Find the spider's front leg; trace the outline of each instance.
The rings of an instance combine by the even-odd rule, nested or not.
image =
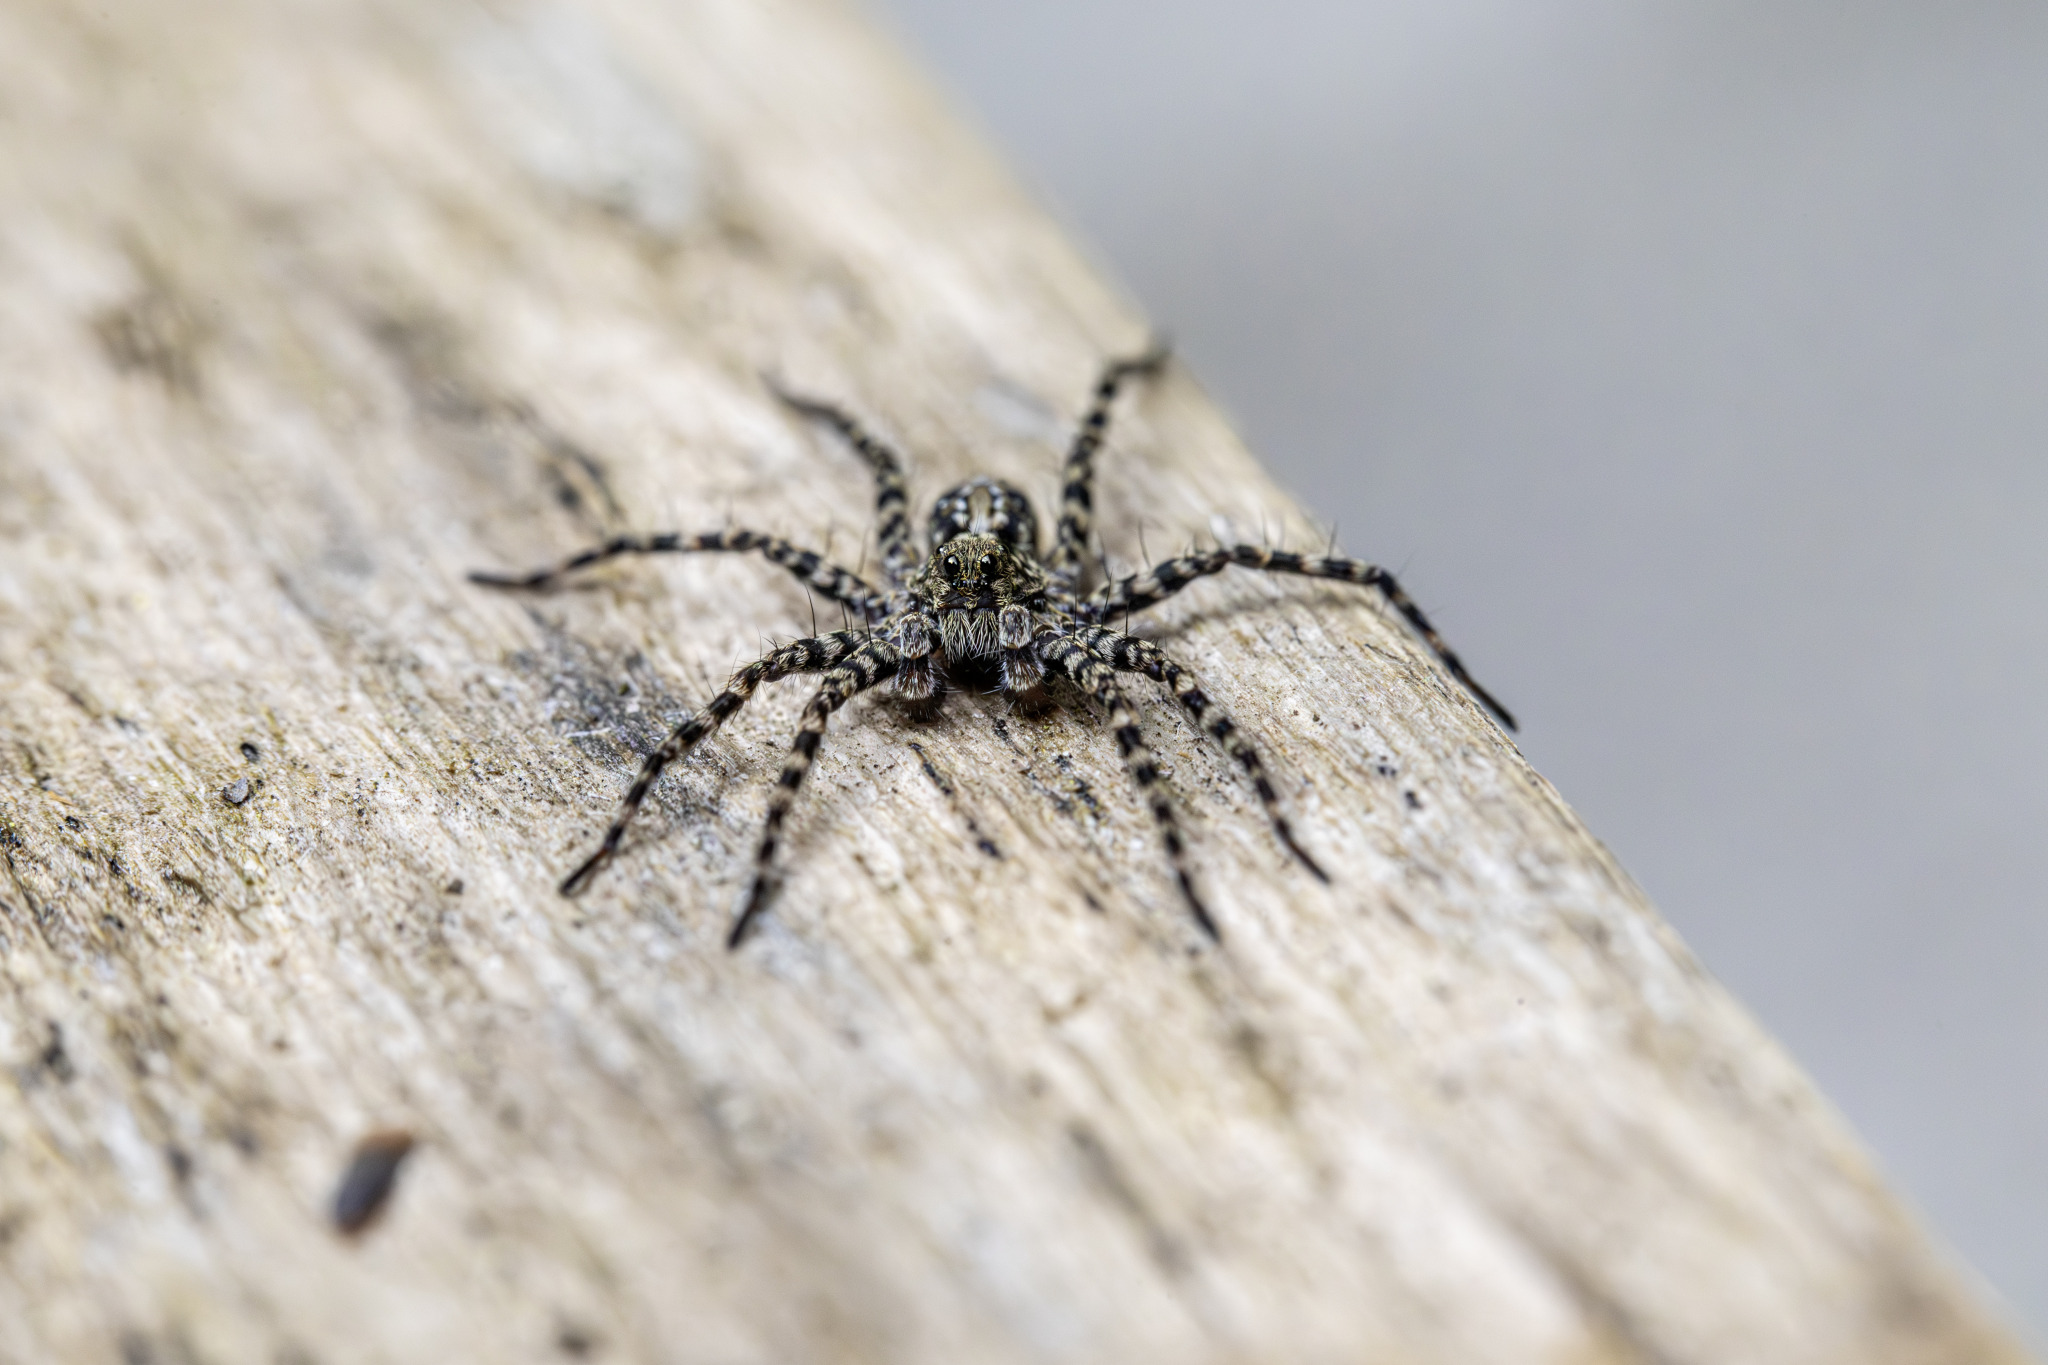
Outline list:
[[[1047,668],[1070,679],[1105,708],[1115,739],[1141,797],[1145,799],[1157,824],[1181,890],[1198,926],[1213,941],[1221,942],[1218,926],[1196,892],[1187,863],[1185,843],[1171,800],[1160,782],[1157,764],[1143,740],[1136,713],[1116,679],[1115,668],[1095,656],[1072,635],[1045,634],[1038,638],[1036,650]]]
[[[559,889],[566,896],[578,895],[613,857],[627,829],[664,767],[680,759],[716,730],[748,701],[761,683],[794,674],[832,669],[864,647],[868,639],[862,632],[842,631],[790,644],[739,670],[705,709],[679,725],[662,744],[646,758],[596,852],[566,878]]]
[[[1075,630],[1073,638],[1092,655],[1120,671],[1139,672],[1168,686],[1199,728],[1203,729],[1246,771],[1281,843],[1318,879],[1328,883],[1329,877],[1296,840],[1289,822],[1283,813],[1256,746],[1219,703],[1207,697],[1191,676],[1156,644],[1111,629],[1090,626]]]
[[[1201,577],[1213,575],[1232,565],[1376,587],[1430,646],[1447,670],[1511,732],[1517,728],[1514,718],[1471,674],[1390,572],[1368,562],[1340,557],[1315,557],[1245,544],[1171,559],[1147,571],[1103,586],[1086,604],[1091,620],[1101,622],[1155,605]]]
[[[868,638],[826,673],[820,687],[806,707],[790,752],[768,804],[763,832],[756,854],[754,876],[744,906],[733,925],[727,941],[728,949],[738,949],[770,893],[769,870],[786,817],[819,749],[830,715],[854,697],[896,674],[900,660],[894,647],[877,638]]]
[[[884,595],[857,575],[826,561],[822,556],[777,537],[747,530],[736,529],[692,535],[665,533],[649,536],[622,536],[578,553],[555,565],[516,575],[474,570],[467,578],[484,586],[519,589],[546,588],[577,571],[617,557],[639,554],[760,551],[766,559],[787,569],[809,587],[867,619],[882,612]]]

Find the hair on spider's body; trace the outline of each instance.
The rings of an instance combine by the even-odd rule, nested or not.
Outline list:
[[[1052,547],[1041,559],[1037,516],[1028,497],[1008,482],[974,477],[937,498],[927,523],[926,551],[913,541],[905,476],[898,455],[837,406],[774,388],[790,409],[835,430],[872,467],[877,485],[875,546],[880,585],[780,538],[746,530],[622,537],[526,575],[471,574],[476,583],[534,589],[594,563],[629,554],[754,550],[798,577],[809,590],[841,606],[850,625],[775,648],[736,671],[721,691],[646,758],[597,850],[562,883],[563,894],[577,895],[615,854],[628,826],[659,775],[729,720],[763,683],[798,674],[820,675],[768,804],[749,891],[727,939],[737,948],[768,900],[771,870],[788,812],[817,754],[830,716],[853,697],[887,681],[919,711],[935,711],[949,690],[992,690],[1029,709],[1045,705],[1047,679],[1062,678],[1102,707],[1124,762],[1158,826],[1172,870],[1197,925],[1214,940],[1221,936],[1190,875],[1182,830],[1119,674],[1139,673],[1168,688],[1191,720],[1245,771],[1283,846],[1317,877],[1328,879],[1295,838],[1253,742],[1160,646],[1113,627],[1190,584],[1232,566],[1374,586],[1421,636],[1453,676],[1511,730],[1513,719],[1471,676],[1392,576],[1375,565],[1330,554],[1315,557],[1248,543],[1189,552],[1081,593],[1093,524],[1093,467],[1117,393],[1128,379],[1158,372],[1167,356],[1160,348],[1106,365],[1068,453]]]

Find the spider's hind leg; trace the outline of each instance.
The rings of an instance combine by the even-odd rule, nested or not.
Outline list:
[[[476,570],[467,575],[470,581],[485,586],[512,589],[548,589],[579,570],[623,556],[647,554],[760,551],[766,559],[785,568],[812,590],[866,618],[881,610],[883,595],[856,574],[830,563],[822,556],[779,537],[742,529],[689,535],[666,532],[648,536],[621,536],[576,554],[556,564],[518,575]]]
[[[1098,380],[1091,404],[1073,438],[1062,476],[1062,504],[1054,545],[1046,565],[1058,580],[1071,585],[1080,578],[1093,521],[1093,459],[1106,437],[1112,405],[1123,383],[1132,378],[1157,374],[1165,365],[1171,353],[1163,341],[1157,340],[1144,354],[1115,360],[1105,366]]]
[[[830,427],[868,463],[876,479],[877,546],[885,577],[893,587],[902,585],[918,567],[919,558],[909,521],[907,481],[900,457],[891,446],[872,435],[852,416],[835,404],[791,392],[770,381],[770,387],[784,404],[800,415]]]

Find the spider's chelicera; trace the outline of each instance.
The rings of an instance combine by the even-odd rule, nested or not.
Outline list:
[[[1162,368],[1166,352],[1158,349],[1106,366],[1066,458],[1060,515],[1049,554],[1040,560],[1038,523],[1028,498],[1012,485],[982,476],[939,498],[928,522],[929,555],[920,554],[907,514],[906,483],[900,457],[837,406],[776,390],[796,413],[831,427],[868,461],[877,479],[877,537],[883,585],[876,585],[778,537],[743,530],[617,538],[551,567],[523,575],[471,574],[478,584],[537,589],[590,565],[626,554],[756,550],[853,614],[861,626],[795,641],[738,670],[721,692],[647,757],[598,849],[562,883],[563,894],[579,894],[612,857],[658,775],[735,715],[762,683],[800,673],[821,674],[767,808],[751,885],[727,941],[738,947],[768,899],[773,858],[791,805],[814,760],[831,715],[851,699],[885,681],[928,714],[950,689],[998,690],[1012,701],[1043,705],[1048,676],[1068,680],[1103,708],[1121,754],[1158,827],[1179,886],[1199,927],[1213,940],[1221,937],[1190,876],[1182,832],[1119,674],[1140,673],[1168,687],[1188,713],[1246,772],[1282,843],[1313,875],[1328,879],[1295,838],[1252,741],[1163,649],[1109,624],[1165,600],[1194,580],[1236,566],[1374,586],[1423,637],[1450,673],[1512,730],[1513,719],[1469,674],[1390,573],[1362,561],[1239,544],[1181,556],[1083,593],[1084,553],[1092,528],[1093,464],[1121,385]]]

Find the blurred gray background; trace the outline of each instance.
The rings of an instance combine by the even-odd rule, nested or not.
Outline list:
[[[2036,0],[1688,0],[1653,7],[1610,0],[869,0],[1179,344],[1273,470],[1358,553],[1396,568],[1475,669],[1525,720],[1524,748],[1644,884],[1698,952],[1816,1074],[1911,1198],[2043,1338],[2048,1335],[2048,893],[2048,623],[2048,5]]]

